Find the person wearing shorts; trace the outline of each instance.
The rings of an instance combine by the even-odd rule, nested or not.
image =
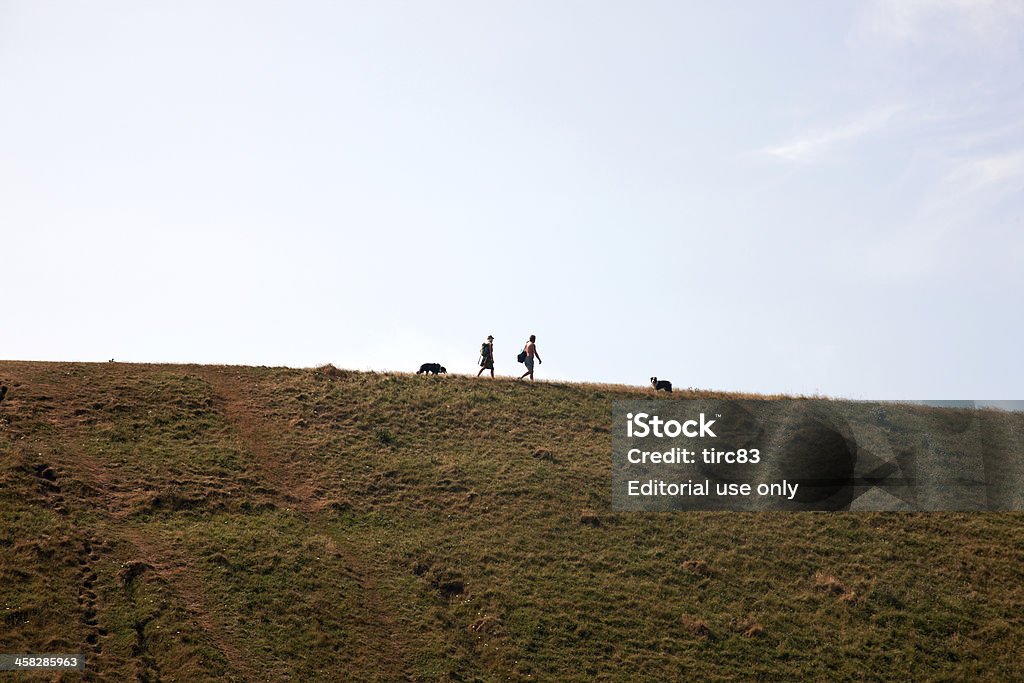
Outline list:
[[[536,343],[536,335],[531,335],[523,350],[526,355],[524,361],[527,371],[518,379],[523,379],[529,376],[531,380],[534,381],[534,360],[539,363],[543,362],[537,350]]]

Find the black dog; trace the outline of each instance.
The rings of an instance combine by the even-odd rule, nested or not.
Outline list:
[[[664,380],[659,381],[657,377],[651,377],[651,382],[657,392],[659,390],[664,390],[668,393],[672,393],[672,385],[670,381]]]
[[[0,385],[0,401],[3,401],[8,391],[8,387],[6,385],[2,385],[1,387]]]
[[[447,374],[446,368],[437,363],[423,363],[416,374],[426,373],[431,374]]]

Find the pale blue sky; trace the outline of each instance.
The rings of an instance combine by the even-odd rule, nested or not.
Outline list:
[[[5,300],[0,358],[232,363],[409,370],[435,360],[454,372],[474,372],[480,340],[495,334],[500,375],[521,371],[513,356],[533,332],[544,359],[539,378],[643,384],[653,374],[683,386],[880,399],[1022,399],[1024,318],[1024,3],[994,0],[881,0],[855,3],[339,2],[0,2],[0,229]]]

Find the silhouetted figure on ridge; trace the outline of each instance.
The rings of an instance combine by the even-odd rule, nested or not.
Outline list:
[[[526,372],[518,379],[525,379],[528,375],[532,382],[534,379],[534,362],[535,358],[538,363],[543,363],[537,350],[535,335],[530,335],[529,340],[524,347],[520,355],[520,362],[524,363],[527,369]]]
[[[485,370],[489,370],[492,378],[494,378],[494,348],[493,343],[494,337],[490,334],[481,346],[479,363],[480,367],[477,377],[479,377]]]

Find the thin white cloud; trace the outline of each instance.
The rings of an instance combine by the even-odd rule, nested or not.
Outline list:
[[[762,149],[760,153],[786,162],[802,163],[818,161],[837,149],[881,130],[890,125],[898,113],[905,108],[901,105],[893,105],[871,109],[862,113],[856,117],[831,127],[811,130],[784,143]]]
[[[874,0],[867,5],[864,15],[865,25],[869,32],[900,43],[918,44],[928,42],[937,42],[975,47],[979,45],[987,47],[1003,44],[1017,33],[1024,22],[1024,4],[1019,0]]]
[[[1008,152],[980,155],[956,162],[944,175],[919,209],[919,225],[931,227],[932,232],[946,225],[950,231],[969,226],[973,231],[980,229],[975,223],[983,221],[990,210],[1004,199],[1024,192],[1024,148]]]
[[[999,204],[1024,192],[1024,147],[1007,152],[986,154],[950,161],[950,166],[919,203],[914,216],[905,224],[895,226],[881,239],[863,243],[858,235],[847,244],[850,253],[861,253],[863,265],[876,276],[899,280],[933,276],[978,275],[980,268],[990,277],[995,273],[1009,281],[1020,280],[1019,259],[1024,257],[1024,239],[1006,230],[1014,217],[996,209]]]

